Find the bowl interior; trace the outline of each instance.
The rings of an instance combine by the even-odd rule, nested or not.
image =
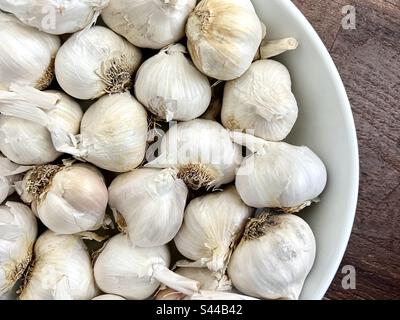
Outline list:
[[[298,102],[300,111],[298,121],[287,142],[297,145],[306,145],[319,155],[327,167],[328,173],[328,184],[320,202],[307,209],[301,215],[310,225],[316,237],[317,253],[315,264],[307,279],[300,299],[321,299],[324,295],[333,279],[341,261],[349,239],[353,223],[357,200],[359,168],[357,140],[351,108],[343,85],[337,70],[327,50],[317,34],[306,19],[290,0],[254,0],[252,1],[261,20],[266,24],[269,39],[277,39],[287,37],[294,37],[301,43],[297,50],[283,54],[277,59],[287,66],[292,76],[293,90]]]

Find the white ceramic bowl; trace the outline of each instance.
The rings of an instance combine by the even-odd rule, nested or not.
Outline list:
[[[327,50],[319,37],[308,21],[290,0],[252,0],[260,19],[267,25],[269,38],[274,39],[292,36],[299,40],[300,45],[298,49],[284,54],[277,59],[286,65],[291,72],[294,92],[298,100],[300,112],[299,119],[288,140],[292,144],[308,146],[321,157],[328,169],[328,185],[321,198],[321,202],[305,210],[301,215],[310,225],[316,237],[317,251],[315,264],[306,281],[300,299],[322,299],[333,279],[343,257],[349,238],[353,224],[357,201],[358,191],[359,168],[358,149],[355,128],[350,105],[343,84],[336,68]]]

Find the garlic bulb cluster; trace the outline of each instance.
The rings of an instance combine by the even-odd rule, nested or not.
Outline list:
[[[221,125],[215,121],[200,119],[196,119],[191,121],[179,123],[169,129],[162,139],[161,144],[159,149],[160,153],[158,157],[146,165],[146,167],[166,168],[171,167],[178,169],[178,175],[191,189],[207,188],[211,188],[232,182],[235,177],[235,171],[241,162],[241,150],[239,146],[232,143],[227,130]]]
[[[120,93],[129,90],[132,84],[131,78],[133,73],[137,70],[142,59],[142,55],[139,49],[135,47],[118,35],[106,28],[100,26],[96,26],[73,35],[61,46],[57,55],[55,63],[55,69],[57,80],[65,92],[74,97],[80,99],[94,99],[106,94]]]
[[[45,225],[51,230],[60,234],[73,234],[85,231],[98,229],[103,223],[108,199],[107,189],[102,175],[98,170],[91,166],[86,164],[74,164],[65,166],[53,165],[47,165],[36,167],[28,172],[21,183],[17,186],[17,190],[24,202],[31,204],[34,211]]]
[[[196,0],[159,0],[155,1],[141,0],[111,0],[109,6],[102,11],[102,17],[107,26],[130,41],[133,44],[139,47],[155,49],[160,49],[172,43],[179,41],[184,37],[186,21],[190,13],[194,8],[196,4]]]
[[[170,262],[170,254],[167,246],[163,246],[147,248],[141,248],[133,246],[126,235],[119,234],[111,239],[106,245],[96,260],[94,267],[94,271],[96,283],[103,292],[113,294],[119,295],[127,299],[144,299],[150,297],[162,283],[175,290],[189,295],[199,290],[199,283],[193,280],[188,279],[173,272],[168,269]]]
[[[69,33],[73,33],[83,29],[95,21],[103,8],[108,5],[109,0],[33,0],[20,0],[16,1],[12,0],[0,0],[0,9],[7,12],[13,13],[19,20],[25,24],[36,28],[46,33],[58,35]]]
[[[4,157],[0,156],[0,205],[10,195],[14,192],[14,182],[21,180],[21,173],[28,171],[31,167],[20,166],[11,162],[11,161]]]
[[[221,80],[231,80],[240,77],[249,68],[260,45],[263,33],[262,26],[258,17],[250,0],[202,0],[191,14],[186,27],[186,32],[188,39],[188,48],[194,63],[200,71],[209,76]]]
[[[291,90],[291,80],[290,75],[286,67],[282,64],[276,61],[270,60],[260,60],[253,63],[250,68],[244,75],[237,79],[226,83],[224,92],[223,105],[221,113],[222,122],[225,127],[231,130],[251,130],[254,135],[269,141],[280,141],[286,138],[292,129],[297,119],[298,113],[298,108],[296,100]]]
[[[58,151],[70,154],[79,159],[90,162],[100,168],[111,171],[118,172],[127,172],[134,169],[141,164],[145,156],[146,148],[148,126],[147,119],[147,113],[143,106],[133,97],[128,93],[109,95],[103,97],[90,106],[82,118],[80,134],[74,137],[69,137],[61,132],[60,137],[68,138],[65,140],[57,139],[56,148]]]
[[[124,298],[116,295],[108,294],[103,294],[105,295],[101,295],[94,298],[91,300],[110,300],[108,301],[115,300],[127,300]]]
[[[114,180],[109,188],[109,203],[111,208],[118,213],[122,215],[124,222],[124,226],[129,236],[130,241],[135,245],[142,247],[150,247],[164,245],[171,241],[175,236],[181,227],[188,193],[188,189],[183,181],[177,177],[176,171],[172,169],[166,169],[162,170],[158,169],[143,168],[134,170],[131,172],[120,175]]]
[[[298,299],[304,282],[314,263],[316,249],[314,235],[306,222],[295,215],[285,214],[276,215],[265,212],[248,223],[244,236],[238,246],[233,253],[228,269],[228,273],[235,287],[243,293],[256,297],[268,299]]]
[[[67,135],[74,135],[78,133],[83,113],[78,103],[63,92],[51,90],[41,92],[32,88],[18,87],[11,86],[17,92],[12,92],[0,91],[0,150],[7,158],[16,163],[23,165],[41,165],[49,163],[57,159],[62,154],[55,149],[52,139],[52,133],[59,130]]]
[[[303,146],[300,147],[281,142],[268,142],[250,135],[235,132],[231,134],[234,141],[244,145],[251,150],[254,154],[246,159],[238,170],[236,178],[236,187],[242,199],[247,205],[258,208],[280,208],[287,212],[296,212],[308,205],[321,194],[326,185],[327,179],[327,172],[325,166],[318,156],[307,147]]]
[[[184,121],[192,120],[202,115],[207,109],[211,100],[211,89],[208,78],[197,70],[188,58],[185,57],[186,48],[182,44],[177,44],[162,49],[160,53],[152,57],[142,64],[137,74],[135,86],[135,93],[137,98],[147,109],[160,118],[167,121],[175,120]]]
[[[24,300],[89,300],[96,296],[98,291],[95,285],[90,257],[86,247],[82,240],[78,236],[70,235],[60,235],[51,231],[47,231],[40,236],[35,245],[34,252],[34,261],[31,266],[21,290],[19,299]]]
[[[12,202],[8,202],[0,207],[0,296],[8,292],[22,275],[31,260],[32,256],[33,245],[37,235],[37,222],[35,217],[31,210],[27,206],[20,203]]]
[[[184,220],[182,227],[174,240],[177,248],[186,258],[196,261],[198,265],[208,267],[211,271],[223,273],[229,260],[233,246],[240,237],[248,218],[251,216],[254,210],[243,203],[234,187],[230,186],[221,192],[217,192],[196,198],[190,202],[186,209]]]
[[[8,14],[0,12],[0,90],[8,90],[10,84],[15,83],[25,86],[29,86],[37,88],[41,90],[47,88],[54,78],[54,60],[57,52],[60,46],[60,41],[58,37],[44,33],[23,24],[14,17]]]

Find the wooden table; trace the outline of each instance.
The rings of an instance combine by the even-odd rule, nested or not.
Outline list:
[[[359,202],[354,228],[347,251],[335,279],[326,295],[326,299],[400,299],[400,0],[292,0],[313,25],[330,51],[342,77],[351,102],[359,140],[361,168]],[[342,286],[342,268],[346,265],[353,265],[356,271],[356,289],[345,290]],[[342,8],[346,5],[353,5],[356,10],[356,29],[343,29],[342,24],[343,15]]]

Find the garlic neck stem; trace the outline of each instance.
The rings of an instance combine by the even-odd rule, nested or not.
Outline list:
[[[261,60],[262,59],[267,59],[281,54],[287,51],[297,49],[298,45],[299,45],[297,40],[293,38],[283,38],[285,39],[267,41],[263,42],[259,50]]]
[[[267,141],[249,134],[236,131],[232,131],[229,133],[231,138],[234,143],[244,146],[250,150],[251,152],[261,154],[265,154],[266,150],[266,148],[272,143]]]
[[[199,282],[195,281],[179,275],[168,269],[165,265],[159,263],[153,265],[153,272],[152,277],[170,288],[183,293],[187,295],[190,295],[194,293],[199,291],[200,286]]]

